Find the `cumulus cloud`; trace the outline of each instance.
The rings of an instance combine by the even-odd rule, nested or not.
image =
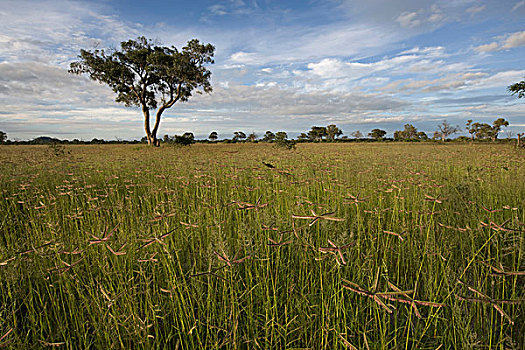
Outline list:
[[[496,42],[492,42],[492,43],[481,45],[475,48],[476,51],[481,52],[491,52],[496,51],[500,49],[500,45]]]
[[[523,32],[517,32],[510,35],[506,38],[502,46],[503,49],[508,49],[518,47],[525,46],[525,31],[521,31]]]
[[[494,42],[476,47],[474,50],[482,53],[487,52],[491,52],[525,46],[525,31],[520,31],[522,32],[517,32],[509,34],[501,38],[498,42]]]

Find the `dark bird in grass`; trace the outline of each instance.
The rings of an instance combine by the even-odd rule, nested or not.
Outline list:
[[[273,169],[274,168],[276,167],[269,163],[265,163],[264,160],[262,163],[266,166]]]

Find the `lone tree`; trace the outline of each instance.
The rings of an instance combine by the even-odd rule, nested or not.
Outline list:
[[[208,137],[208,139],[210,139],[212,141],[216,141],[218,138],[218,133],[216,131],[212,131]]]
[[[71,63],[69,72],[75,74],[87,74],[91,79],[108,85],[117,95],[116,102],[123,103],[127,106],[137,106],[142,107],[146,135],[149,145],[154,146],[161,145],[156,135],[159,128],[161,117],[164,111],[170,108],[178,101],[187,101],[192,95],[194,90],[199,93],[212,91],[210,80],[211,73],[204,65],[213,63],[214,46],[210,44],[202,44],[196,39],[190,40],[180,51],[175,47],[156,46],[152,40],[140,37],[135,40],[130,40],[121,43],[121,49],[107,51],[98,49],[93,51],[81,50],[78,61]],[[150,110],[157,110],[155,116],[154,128],[150,130]]]
[[[452,135],[461,131],[460,127],[458,126],[454,126],[450,125],[445,119],[442,124],[438,125],[438,130],[436,133],[440,136],[441,140],[441,141],[445,141],[448,136]]]
[[[0,132],[0,143],[4,143],[7,139],[7,134],[5,132],[1,131]]]
[[[517,94],[518,98],[521,98],[525,96],[525,81],[522,81],[508,86],[508,91],[512,93],[513,95],[516,94]]]
[[[386,131],[379,129],[373,129],[369,134],[368,132],[368,136],[376,140],[382,140],[383,138],[387,133]]]

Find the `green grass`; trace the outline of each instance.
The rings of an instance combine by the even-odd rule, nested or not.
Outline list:
[[[266,144],[218,145],[196,145],[188,148],[132,146],[67,146],[64,153],[46,146],[0,147],[0,216],[0,346],[16,349],[59,347],[63,348],[264,349],[437,349],[524,349],[525,340],[525,276],[516,272],[525,271],[525,156],[508,145],[378,144],[300,144],[295,151],[280,150]],[[291,216],[312,216],[312,210],[318,215],[330,213],[315,222]],[[349,245],[338,253],[329,242],[339,247]],[[337,222],[325,217],[345,219]]]

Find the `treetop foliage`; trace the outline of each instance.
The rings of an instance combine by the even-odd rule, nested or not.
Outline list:
[[[372,131],[369,133],[368,132],[368,136],[374,139],[379,140],[383,138],[387,133],[385,130],[379,129],[375,128],[377,129],[370,130]]]
[[[508,91],[512,93],[513,95],[516,94],[517,94],[518,98],[521,98],[525,96],[525,81],[522,81],[508,86]]]
[[[202,44],[196,39],[191,40],[180,51],[175,47],[164,47],[155,45],[152,41],[144,37],[140,37],[135,40],[129,40],[121,43],[121,50],[109,52],[102,50],[87,51],[82,49],[79,56],[79,61],[71,63],[69,72],[76,74],[87,74],[91,79],[109,85],[117,95],[116,101],[123,103],[127,106],[145,106],[149,109],[156,109],[159,104],[166,105],[172,104],[178,100],[187,101],[192,95],[193,90],[200,87],[205,92],[211,92],[212,88],[210,82],[211,72],[203,66],[207,63],[213,63],[214,47],[210,44]]]

